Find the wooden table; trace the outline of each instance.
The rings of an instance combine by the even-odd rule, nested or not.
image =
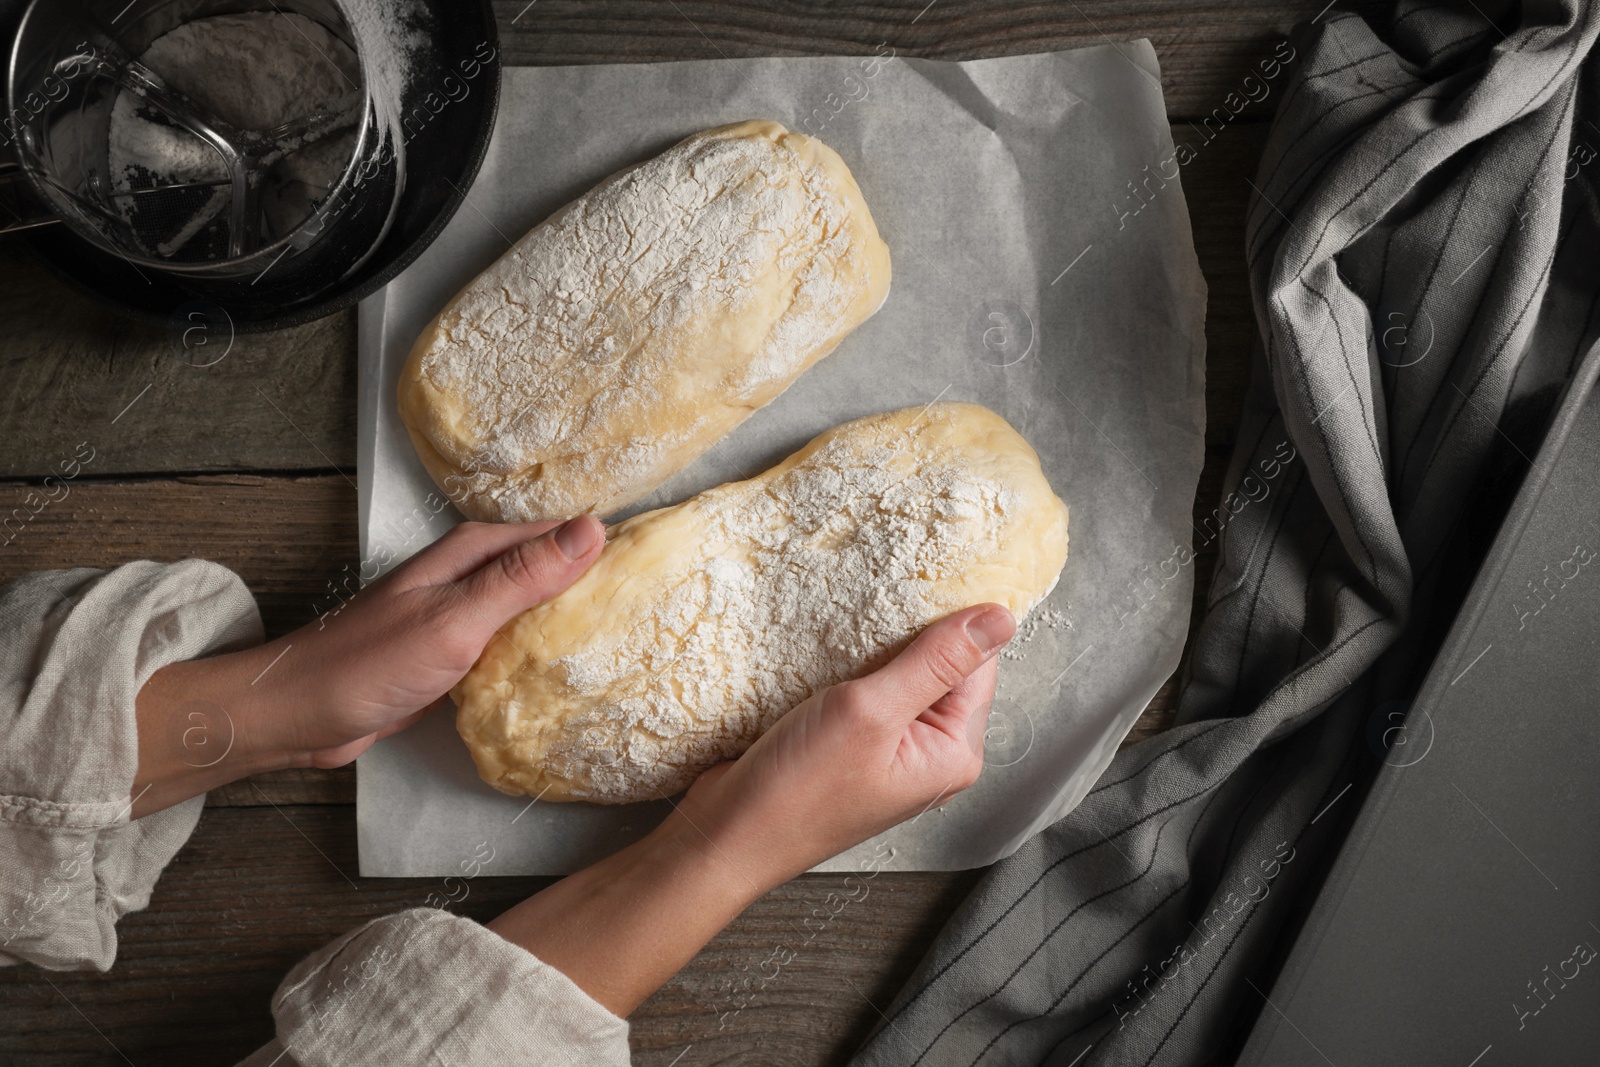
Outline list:
[[[0,513],[9,511],[82,442],[95,454],[66,497],[42,509],[0,549],[0,581],[37,569],[202,556],[235,568],[258,596],[270,636],[308,622],[343,566],[356,564],[355,313],[345,313],[281,334],[240,338],[225,361],[203,370],[178,361],[164,331],[130,322],[57,281],[18,243],[0,248],[0,361],[7,386],[0,394]],[[1243,209],[1282,76],[1233,117],[1248,77],[1298,22],[1318,15],[1322,0],[1087,0],[1006,4],[956,0],[832,4],[743,0],[509,0],[496,4],[507,63],[552,64],[773,55],[868,54],[885,41],[906,57],[977,58],[1150,38],[1159,56],[1174,140],[1203,143],[1196,128],[1210,115],[1212,139],[1181,172],[1209,294],[1206,461],[1194,510],[1199,517],[1215,506],[1237,426],[1253,329],[1243,257]],[[30,967],[0,972],[0,1064],[231,1064],[270,1037],[269,995],[295,960],[365,919],[424,902],[438,880],[357,878],[353,769],[267,774],[212,793],[196,833],[161,879],[148,909],[120,923],[121,951],[112,973],[46,974]],[[808,875],[765,896],[632,1017],[637,1064],[837,1064],[863,1041],[934,935],[982,873],[883,873],[740,1010],[742,984],[778,945],[801,945],[800,919],[842,881],[842,875]],[[479,877],[457,911],[482,920],[549,883],[547,879]],[[1174,707],[1176,675],[1140,720],[1129,741],[1162,730]],[[1196,611],[1203,605],[1213,560],[1196,565]]]

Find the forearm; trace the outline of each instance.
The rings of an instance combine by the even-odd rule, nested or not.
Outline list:
[[[278,737],[275,719],[284,710],[273,706],[274,688],[262,676],[282,650],[280,641],[237,652],[170,664],[154,673],[139,690],[135,707],[138,736],[138,764],[133,785],[133,819],[163,809],[227,783],[249,775],[294,765],[294,758]]]
[[[770,887],[771,879],[756,866],[721,851],[681,816],[675,814],[651,835],[522,902],[488,924],[489,928],[561,971],[605,1008],[625,1017],[684,966],[711,938]]]

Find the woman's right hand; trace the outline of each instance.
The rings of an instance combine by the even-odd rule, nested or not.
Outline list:
[[[489,923],[489,928],[558,969],[616,1015],[627,1015],[691,959],[716,933],[767,890],[905,819],[912,818],[974,783],[982,766],[982,738],[995,683],[995,655],[1016,629],[1011,614],[999,605],[979,605],[933,623],[889,664],[864,678],[834,686],[792,709],[737,760],[705,771],[664,822],[644,838],[531,897]]]
[[[891,662],[868,676],[834,686],[807,699],[777,722],[739,759],[711,768],[695,783],[668,821],[691,846],[697,837],[759,885],[777,885],[856,844],[940,804],[975,782],[982,768],[983,737],[996,683],[996,655],[1015,632],[1015,619],[1003,605],[987,604],[962,610],[929,626]]]

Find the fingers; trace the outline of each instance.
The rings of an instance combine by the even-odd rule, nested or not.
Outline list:
[[[497,628],[513,616],[559,593],[580,576],[598,557],[604,545],[604,526],[592,516],[580,516],[534,539],[515,542],[456,584],[467,602],[490,626]]]
[[[436,542],[421,551],[402,567],[411,585],[433,585],[457,581],[474,572],[515,545],[539,536],[560,524],[555,521],[524,524],[464,522],[454,527]]]
[[[930,625],[891,662],[871,675],[846,684],[856,692],[852,695],[868,707],[880,708],[897,721],[909,721],[957,688],[995,654],[1015,632],[1015,619],[1005,607],[997,604],[984,604],[958,612]]]

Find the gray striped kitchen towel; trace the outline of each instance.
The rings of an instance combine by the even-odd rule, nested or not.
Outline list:
[[[992,869],[950,922],[855,1060],[857,1065],[1192,1064],[1232,1061],[1378,760],[1369,728],[1414,692],[1541,437],[1556,396],[1595,334],[1600,284],[1600,60],[1592,61],[1600,14],[1592,0],[1402,0],[1380,17],[1332,13],[1294,31],[1295,61],[1254,186],[1245,239],[1259,339],[1243,424],[1224,490],[1245,504],[1223,511],[1219,561],[1174,728],[1122,751],[1082,806]]]

